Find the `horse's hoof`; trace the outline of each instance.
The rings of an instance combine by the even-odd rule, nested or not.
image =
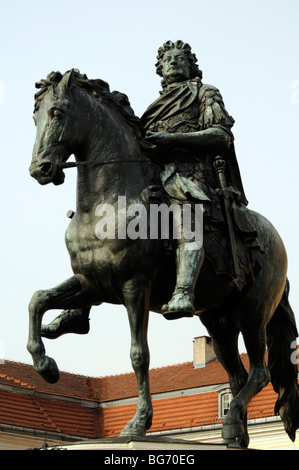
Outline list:
[[[235,439],[223,439],[222,444],[229,448],[242,449],[244,449],[248,447],[245,443],[241,441],[237,438]]]
[[[243,424],[239,423],[234,424],[230,424],[223,423],[222,432],[223,444],[231,448],[247,448],[249,443],[248,434],[245,432]]]
[[[56,383],[59,379],[60,373],[59,375],[59,370],[55,361],[55,360],[47,356],[45,356],[43,360],[37,364],[34,365],[35,370],[43,377],[43,379],[52,384]]]

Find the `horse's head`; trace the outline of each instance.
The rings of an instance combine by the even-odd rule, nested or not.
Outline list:
[[[104,156],[108,161],[110,153],[115,160],[115,154],[126,155],[136,155],[136,145],[143,151],[151,151],[153,146],[144,140],[144,130],[140,120],[134,113],[126,95],[116,91],[110,92],[108,83],[100,79],[90,80],[78,70],[74,69],[63,75],[59,72],[53,72],[46,78],[35,85],[41,90],[35,96],[34,118],[37,129],[36,140],[34,145],[32,161],[29,170],[32,177],[36,178],[42,186],[51,182],[56,185],[64,183],[64,174],[63,169],[68,166],[66,162],[70,155],[74,154],[79,163],[87,163],[87,158],[98,159]],[[111,139],[111,135],[120,137]],[[105,149],[102,153],[99,149]]]
[[[62,184],[64,180],[63,164],[74,151],[75,140],[78,133],[78,119],[75,119],[74,110],[70,103],[70,90],[72,86],[72,80],[74,72],[73,70],[63,75],[58,72],[49,74],[46,80],[43,80],[35,85],[41,90],[35,95],[35,102],[34,119],[37,129],[36,137],[31,164],[29,170],[32,177],[36,178],[39,183],[43,185],[52,182],[56,185]]]

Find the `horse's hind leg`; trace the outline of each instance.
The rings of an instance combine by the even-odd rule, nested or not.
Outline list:
[[[244,421],[246,414],[248,405],[252,398],[264,388],[270,382],[270,374],[265,362],[266,340],[265,328],[261,326],[258,329],[253,328],[249,330],[243,331],[243,336],[249,359],[250,365],[248,379],[245,385],[232,401],[230,405],[230,409],[223,423],[223,428],[222,432],[225,442],[229,445],[235,447],[241,447],[240,443],[244,440],[244,436],[246,432],[244,426]]]
[[[147,334],[149,310],[149,291],[142,280],[134,279],[125,284],[123,290],[124,300],[127,310],[129,319],[131,335],[131,349],[130,353],[132,365],[136,375],[138,387],[138,398],[134,416],[121,433],[121,435],[128,436],[140,436],[145,435],[146,431],[150,428],[152,421],[152,405],[149,388],[149,379],[148,375],[149,363],[149,352],[147,340]]]
[[[242,362],[239,354],[238,345],[239,330],[235,325],[229,313],[224,314],[217,311],[215,312],[209,312],[200,316],[201,321],[205,326],[212,339],[214,351],[217,357],[228,374],[230,387],[233,397],[235,397],[245,385],[247,381],[248,374]],[[241,441],[238,443],[242,447],[248,447],[249,439],[247,429],[247,415],[245,412],[242,420],[244,430]]]
[[[57,382],[59,378],[59,372],[56,364],[54,360],[45,355],[45,348],[41,339],[41,328],[42,316],[47,310],[51,309],[86,308],[91,302],[84,280],[81,276],[73,276],[58,286],[48,290],[41,290],[36,292],[31,299],[29,306],[29,334],[27,348],[32,356],[35,370],[40,373],[45,380],[51,383]]]

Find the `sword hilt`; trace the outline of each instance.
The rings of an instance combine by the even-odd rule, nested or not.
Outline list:
[[[225,173],[226,163],[224,159],[220,156],[217,156],[214,161],[213,164],[215,170],[216,170],[218,178],[220,188],[223,189],[227,188],[226,187],[226,182]]]

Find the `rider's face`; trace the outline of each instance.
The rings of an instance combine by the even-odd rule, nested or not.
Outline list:
[[[187,55],[183,52],[177,49],[172,49],[164,53],[162,64],[163,64],[162,72],[163,77],[168,84],[179,82],[181,82],[190,78],[190,68],[189,61]]]

